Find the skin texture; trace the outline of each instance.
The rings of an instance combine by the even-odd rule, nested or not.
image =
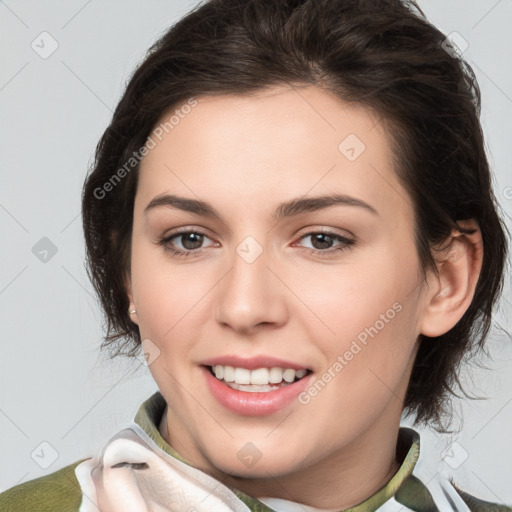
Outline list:
[[[471,302],[483,257],[480,231],[469,237],[455,233],[451,245],[437,255],[439,275],[422,274],[414,242],[414,218],[411,200],[395,174],[384,125],[371,110],[345,104],[318,87],[292,88],[284,85],[249,96],[200,97],[197,104],[142,160],[135,202],[130,274],[126,280],[132,319],[160,353],[149,367],[171,411],[162,420],[161,432],[171,446],[196,467],[256,497],[275,496],[324,509],[344,509],[361,502],[385,484],[399,468],[395,448],[404,399],[417,348],[418,335],[438,336],[456,324]],[[270,415],[254,417],[235,414],[218,403],[207,389],[199,364],[207,358],[234,354],[245,357],[267,355],[292,361],[313,370],[313,381],[321,377],[366,329],[374,325],[395,303],[400,309],[330,382],[305,405],[296,400],[289,406]],[[336,193],[366,201],[377,213],[359,206],[337,205],[275,221],[271,213],[282,201]],[[222,221],[164,206],[143,212],[153,197],[166,193],[207,201],[219,212]],[[193,253],[180,259],[157,242],[180,228],[207,235],[193,246],[189,237],[176,236],[166,245]],[[352,162],[338,149],[341,142],[354,133],[367,148]],[[250,235],[263,251],[251,264],[237,253],[237,247]],[[250,441],[261,453],[260,461],[248,468],[236,455]],[[353,240],[351,246],[329,236],[316,242],[314,234],[324,231]]]

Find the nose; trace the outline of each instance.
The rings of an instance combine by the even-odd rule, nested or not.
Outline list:
[[[216,297],[216,320],[224,326],[228,326],[239,333],[250,334],[257,332],[263,327],[268,328],[279,328],[287,322],[288,312],[286,301],[286,287],[280,279],[265,250],[257,258],[253,261],[244,254],[235,252],[232,259],[232,267],[219,284]]]

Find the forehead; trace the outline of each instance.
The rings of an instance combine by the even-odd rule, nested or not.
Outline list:
[[[310,194],[322,194],[331,192],[348,193],[383,205],[391,201],[404,203],[403,208],[410,208],[409,199],[394,171],[394,160],[385,126],[376,113],[367,108],[342,102],[327,92],[315,86],[296,88],[281,86],[247,95],[204,96],[195,99],[195,106],[188,108],[177,106],[164,114],[152,134],[154,146],[141,162],[138,194],[147,204],[155,195],[167,192],[180,192],[184,195],[206,197],[230,205],[237,199],[248,208],[257,200],[260,206],[285,199]]]

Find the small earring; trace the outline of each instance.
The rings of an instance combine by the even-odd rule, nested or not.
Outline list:
[[[129,313],[132,314],[136,313],[136,311],[134,308],[133,310],[129,310]]]

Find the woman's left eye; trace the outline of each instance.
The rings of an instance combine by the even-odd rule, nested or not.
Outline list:
[[[185,257],[199,253],[205,239],[212,240],[203,233],[195,231],[182,231],[163,238],[159,240],[158,245],[162,245],[166,250],[179,257]],[[320,232],[310,232],[300,237],[301,241],[311,237],[312,247],[303,247],[309,252],[315,254],[327,255],[335,252],[347,249],[355,243],[355,241],[346,237],[330,232],[318,231]],[[338,244],[333,246],[337,240]],[[173,242],[176,238],[177,242]]]
[[[319,232],[311,232],[304,235],[299,240],[311,239],[312,248],[308,248],[311,252],[316,254],[321,253],[331,254],[330,253],[347,249],[355,243],[355,241],[346,237],[334,233],[321,231]],[[331,247],[335,240],[339,242],[337,246]]]

